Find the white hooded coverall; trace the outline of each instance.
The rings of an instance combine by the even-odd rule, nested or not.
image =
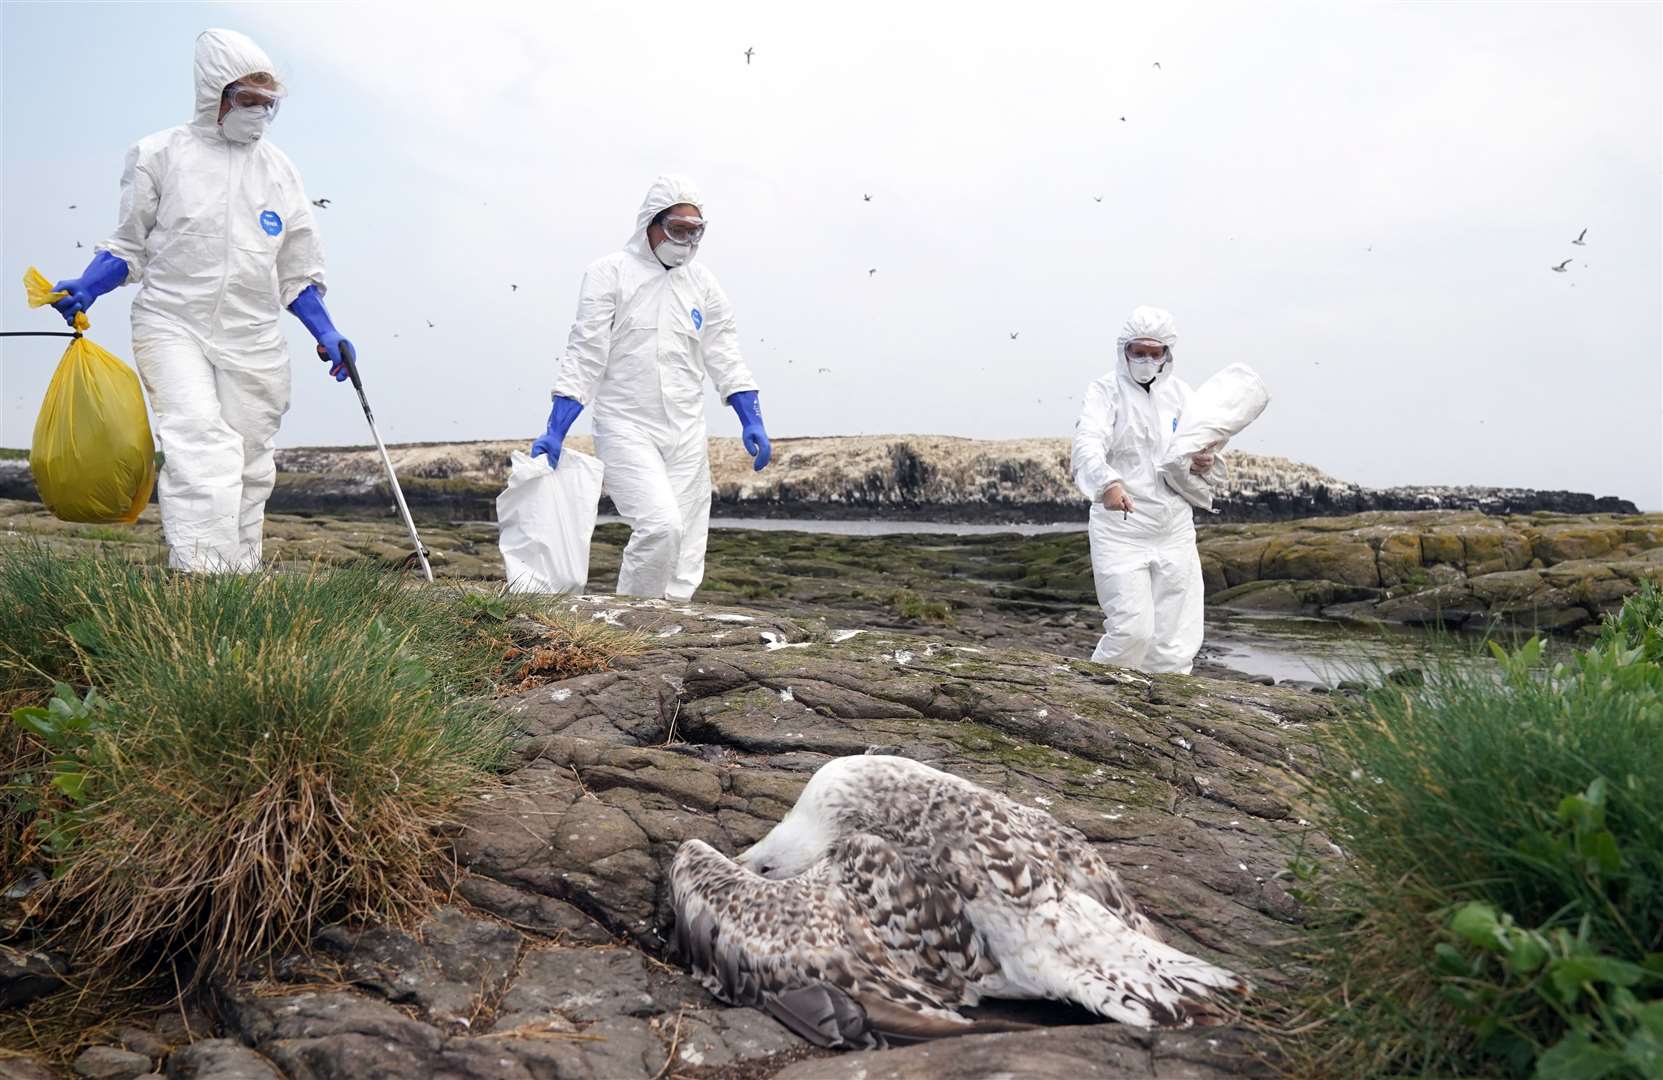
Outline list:
[[[604,466],[604,489],[633,532],[622,555],[618,586],[619,594],[684,600],[690,598],[703,578],[711,496],[703,383],[708,372],[724,402],[735,393],[759,389],[741,356],[731,305],[713,273],[696,259],[667,270],[648,247],[647,228],[659,211],[684,202],[703,209],[703,199],[688,179],[668,174],[654,181],[637,215],[635,231],[624,249],[591,263],[584,274],[576,317],[560,362],[553,394],[573,398],[591,410],[596,451]]]
[[[1203,637],[1203,583],[1190,504],[1160,479],[1156,473],[1192,390],[1170,370],[1176,333],[1172,315],[1158,308],[1137,307],[1118,338],[1113,370],[1089,384],[1072,445],[1072,473],[1078,487],[1091,501],[1089,536],[1096,592],[1104,614],[1104,632],[1092,656],[1093,661],[1151,672],[1189,672]],[[1132,379],[1124,359],[1127,344],[1135,338],[1154,339],[1168,346],[1168,359],[1147,392]],[[1133,500],[1134,513],[1105,509],[1102,496],[1118,480]]]
[[[217,120],[224,87],[254,72],[276,73],[268,56],[245,35],[217,28],[199,34],[194,52],[195,110],[193,122],[149,135],[130,148],[124,165],[118,227],[98,248],[124,260],[138,290],[131,307],[133,349],[165,458],[158,485],[163,528],[175,569],[253,571],[260,565],[264,507],[275,480],[273,441],[290,400],[289,355],[278,317],[309,284],[325,290],[322,248],[300,176],[287,157],[266,138],[244,144],[225,139]]]

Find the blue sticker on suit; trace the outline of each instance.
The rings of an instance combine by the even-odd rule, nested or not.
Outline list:
[[[696,330],[701,330],[703,318],[702,313],[699,308],[696,307],[691,309],[691,317]]]
[[[282,218],[275,212],[267,209],[259,215],[259,223],[264,232],[271,236],[277,236],[282,232],[283,226]]]

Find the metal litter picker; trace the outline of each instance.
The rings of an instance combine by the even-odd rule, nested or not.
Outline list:
[[[365,395],[355,361],[355,354],[349,342],[342,342],[340,349],[350,380],[356,391],[373,438],[386,472],[393,495],[415,548],[415,553],[427,582],[432,583],[434,579],[429,564],[426,551],[419,538],[418,533],[396,477],[393,465],[383,442],[377,431],[371,408]],[[320,345],[318,351],[321,359],[328,360],[327,351]]]

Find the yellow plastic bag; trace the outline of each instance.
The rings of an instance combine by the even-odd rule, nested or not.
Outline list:
[[[84,337],[74,338],[51,379],[35,426],[29,462],[39,495],[49,510],[61,520],[90,523],[133,523],[148,502],[155,480],[155,451],[140,381],[135,372],[115,356]],[[39,307],[62,297],[33,266],[24,276],[30,306]],[[76,315],[75,330],[84,331],[89,325],[84,312]]]

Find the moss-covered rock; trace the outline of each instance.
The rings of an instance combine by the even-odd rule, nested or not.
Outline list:
[[[1266,547],[1262,560],[1261,577],[1268,579],[1301,580],[1323,580],[1352,585],[1373,587],[1381,584],[1375,550],[1365,539],[1344,535],[1297,535],[1273,537]]]

